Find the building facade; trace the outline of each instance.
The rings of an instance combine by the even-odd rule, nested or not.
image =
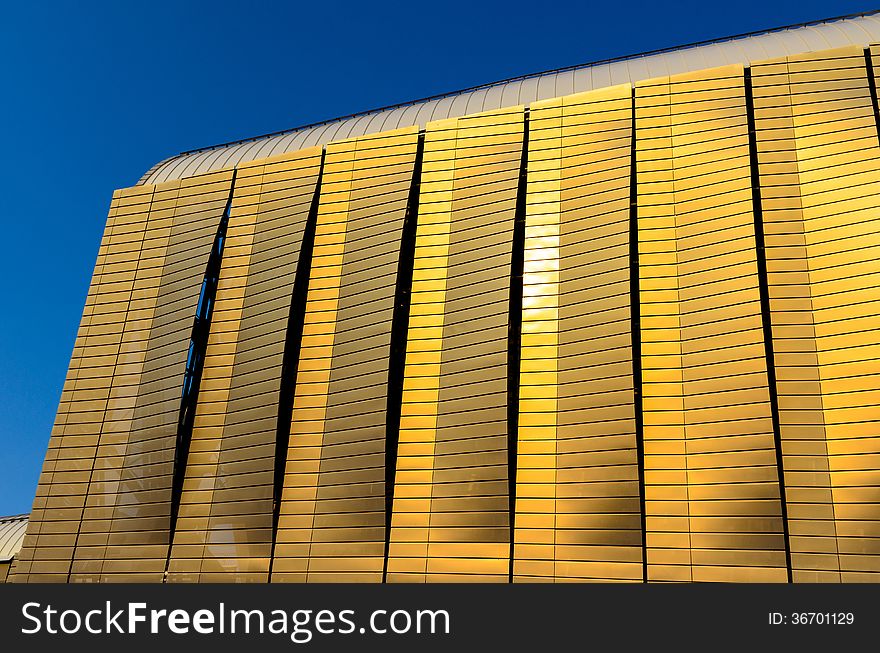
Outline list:
[[[179,155],[156,165],[136,186],[115,191],[24,543],[10,578],[16,582],[238,582],[631,581],[855,582],[880,580],[880,117],[878,101],[880,14],[827,21],[536,75],[277,134]]]

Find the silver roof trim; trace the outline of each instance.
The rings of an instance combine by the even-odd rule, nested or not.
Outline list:
[[[423,128],[428,121],[472,114],[605,87],[732,64],[747,65],[751,62],[853,45],[865,46],[880,42],[880,9],[870,12],[731,37],[535,74],[353,115],[293,129],[182,153],[159,162],[144,174],[137,184],[154,184],[197,175],[263,158],[351,137],[417,125]]]
[[[6,517],[0,517],[0,562],[8,562],[18,553],[21,548],[28,522],[29,514],[23,514]]]

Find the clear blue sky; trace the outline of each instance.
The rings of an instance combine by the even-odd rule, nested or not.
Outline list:
[[[153,0],[147,3],[112,2],[7,3],[0,27],[0,116],[4,134],[0,170],[0,220],[4,244],[0,269],[0,515],[29,511],[86,293],[112,190],[132,185],[155,162],[180,151],[267,132],[526,73],[738,33],[873,9],[871,2],[834,0],[687,2],[491,1],[397,2],[206,2]]]

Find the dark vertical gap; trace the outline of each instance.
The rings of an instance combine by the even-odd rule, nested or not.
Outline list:
[[[525,109],[521,158],[519,172],[512,239],[509,303],[508,338],[508,381],[507,385],[508,405],[508,485],[509,507],[509,560],[508,581],[513,583],[514,574],[517,453],[518,446],[519,389],[520,379],[524,257],[529,137],[529,109]]]
[[[751,74],[750,68],[746,67],[744,73],[744,83],[747,121],[748,127],[752,198],[755,234],[756,256],[767,373],[776,455],[777,470],[781,507],[781,513],[788,582],[792,583],[792,568],[783,459],[779,410],[776,380],[767,270],[764,233],[754,108]]]
[[[635,89],[633,87],[631,98],[631,143],[630,168],[629,242],[631,338],[635,428],[638,468],[643,582],[648,582],[647,535],[644,438],[642,376],[639,265],[638,234],[637,140],[636,135],[636,112]]]
[[[386,583],[390,545],[394,486],[397,460],[407,339],[411,300],[411,292],[421,179],[425,140],[425,135],[423,130],[418,137],[412,180],[407,201],[400,245],[391,333],[387,390],[385,460],[385,536],[382,581]]]
[[[878,133],[878,138],[880,138],[880,105],[878,105],[878,98],[872,58],[870,48],[865,48],[864,52],[866,67],[868,85],[872,103],[873,113],[875,123]]]
[[[214,306],[216,297],[228,224],[235,186],[237,170],[233,169],[228,199],[217,230],[201,287],[193,325],[182,387],[173,467],[168,548],[165,566],[165,579],[167,576],[178,516],[194,422]]]
[[[278,415],[276,423],[276,443],[274,455],[273,496],[272,511],[272,539],[267,582],[271,582],[286,467],[297,372],[303,330],[319,204],[326,154],[326,148],[322,153],[315,188],[306,221],[293,283],[286,333],[278,399]]]

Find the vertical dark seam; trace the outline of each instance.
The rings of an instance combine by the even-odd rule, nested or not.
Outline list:
[[[750,67],[744,69],[744,83],[751,177],[752,203],[754,222],[757,271],[766,362],[772,422],[776,454],[776,461],[781,509],[781,515],[788,582],[792,583],[792,566],[790,544],[779,409],[776,379],[770,304],[763,221],[754,106]]]
[[[322,150],[317,178],[304,230],[292,288],[282,363],[278,400],[278,414],[276,422],[276,442],[274,459],[272,517],[272,532],[267,581],[271,583],[272,577],[286,467],[298,367],[310,276],[319,204],[327,148]]]
[[[631,141],[630,166],[629,245],[631,348],[632,354],[633,393],[640,510],[641,548],[643,582],[648,582],[647,535],[644,435],[642,371],[641,360],[640,284],[639,279],[638,222],[637,146],[636,129],[636,107],[635,86],[631,91]]]
[[[872,104],[874,121],[878,132],[878,138],[880,138],[880,105],[878,105],[878,99],[875,75],[874,76],[873,62],[870,48],[865,48],[864,53],[868,86]]]
[[[382,581],[387,582],[388,561],[390,549],[394,491],[398,449],[406,351],[410,310],[416,234],[418,218],[422,168],[425,143],[425,133],[423,129],[418,136],[412,177],[401,235],[389,353],[389,368],[387,386],[385,460],[385,534]]]
[[[221,268],[222,258],[234,192],[237,170],[233,169],[228,198],[215,236],[202,283],[191,335],[190,343],[182,388],[173,466],[168,544],[163,581],[166,582],[179,511],[200,386]]]
[[[509,304],[507,365],[508,369],[507,393],[508,397],[508,479],[509,517],[509,558],[508,581],[512,583],[514,576],[517,454],[518,448],[519,384],[520,384],[524,254],[529,138],[529,109],[525,109],[524,114],[522,148],[516,199],[512,239]]]

